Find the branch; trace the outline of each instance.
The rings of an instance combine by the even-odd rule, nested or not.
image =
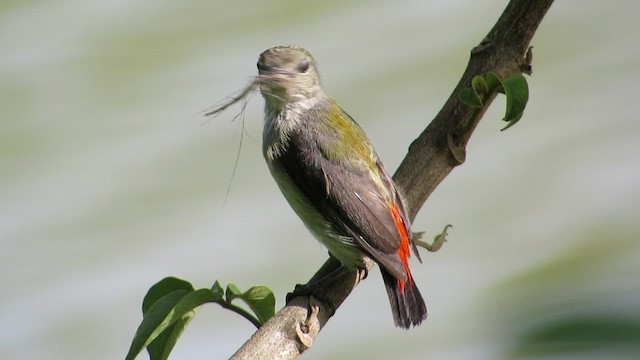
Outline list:
[[[493,99],[487,99],[481,111],[462,104],[458,99],[459,92],[470,84],[473,76],[492,71],[502,78],[522,73],[521,66],[533,35],[554,0],[511,0],[495,25],[478,46],[472,50],[469,62],[459,82],[438,114],[420,135],[410,146],[408,153],[393,177],[395,182],[405,197],[407,210],[412,221],[419,210],[436,187],[455,167],[463,163],[465,159],[466,146],[475,128]],[[310,346],[319,332],[333,314],[330,308],[305,296],[301,296],[293,299],[251,336],[249,340],[233,355],[231,359],[295,359]],[[323,294],[337,309],[360,280],[358,271],[344,273],[327,286]],[[310,281],[321,278],[337,266],[335,260],[329,259],[318,271]],[[372,268],[373,262],[367,262],[368,269]]]

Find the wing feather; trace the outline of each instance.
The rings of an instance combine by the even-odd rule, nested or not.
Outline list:
[[[365,136],[366,147],[370,161],[358,161],[362,147],[352,148],[345,144],[344,139],[324,122],[307,122],[305,127],[291,133],[286,151],[276,160],[307,200],[343,235],[352,239],[367,255],[372,257],[397,278],[407,280],[407,274],[398,253],[401,242],[401,236],[389,207],[391,203],[397,204],[405,225],[407,234],[411,234],[407,217],[398,194],[391,180]],[[375,168],[368,167],[372,159]],[[336,149],[343,152],[335,155]],[[363,131],[358,126],[357,131]]]

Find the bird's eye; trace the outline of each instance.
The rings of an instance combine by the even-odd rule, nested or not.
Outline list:
[[[304,59],[298,64],[296,69],[301,73],[302,73],[306,72],[309,68],[310,67],[310,63],[308,59]]]
[[[257,65],[258,70],[261,71],[266,71],[270,68],[262,63],[263,62],[258,62]]]

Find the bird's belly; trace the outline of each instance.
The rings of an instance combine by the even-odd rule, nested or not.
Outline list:
[[[357,245],[352,237],[340,233],[338,229],[319,212],[294,184],[286,173],[276,168],[270,166],[272,174],[285,198],[293,209],[317,240],[321,242],[335,258],[336,258],[345,266],[352,268],[364,266],[363,259],[364,255]]]

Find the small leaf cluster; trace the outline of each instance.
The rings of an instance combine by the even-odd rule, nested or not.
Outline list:
[[[142,307],[143,319],[137,330],[125,360],[132,360],[146,347],[151,360],[166,360],[181,334],[195,315],[196,310],[205,303],[216,303],[241,315],[259,327],[275,313],[275,297],[272,291],[266,286],[254,286],[243,292],[233,283],[228,284],[225,291],[217,280],[211,288],[195,289],[189,282],[173,277],[167,277],[151,287],[144,298]],[[250,311],[231,302],[236,299],[240,299],[248,306]]]
[[[502,120],[508,123],[501,131],[505,130],[512,126],[520,120],[524,112],[529,96],[529,91],[527,82],[524,76],[520,74],[503,79],[492,72],[488,72],[485,76],[477,75],[472,78],[471,87],[463,89],[459,94],[459,98],[464,104],[480,109],[485,105],[485,101],[491,97],[496,92],[503,93],[506,97],[506,107],[505,116]]]

